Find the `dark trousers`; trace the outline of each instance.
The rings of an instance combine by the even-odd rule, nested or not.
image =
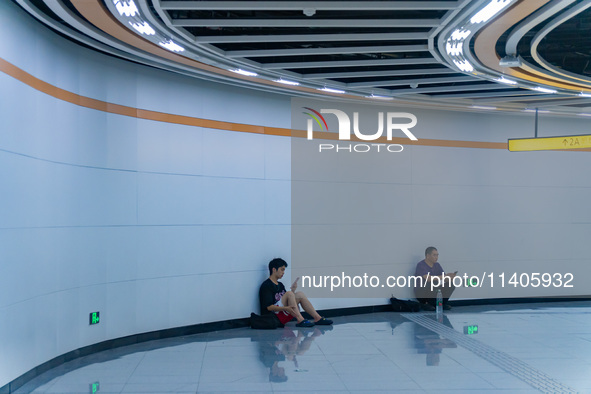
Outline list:
[[[443,304],[447,303],[455,288],[452,283],[450,286],[444,286],[434,287],[432,291],[431,288],[430,283],[427,283],[427,285],[422,287],[415,287],[414,289],[417,300],[422,303],[427,303],[436,306],[437,289],[441,289],[443,300]]]

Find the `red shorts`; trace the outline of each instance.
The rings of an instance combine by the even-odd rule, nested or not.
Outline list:
[[[288,322],[292,320],[294,317],[290,314],[285,311],[280,311],[276,313],[276,315],[282,324],[284,325]]]

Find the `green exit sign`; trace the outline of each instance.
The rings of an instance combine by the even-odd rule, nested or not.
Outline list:
[[[98,324],[100,321],[100,312],[91,312],[89,318],[89,324],[92,325]]]
[[[477,334],[478,332],[478,326],[476,325],[467,325],[469,326],[464,326],[464,334],[469,335]]]
[[[95,382],[95,383],[90,384],[90,392],[91,394],[95,394],[95,393],[99,392],[100,388],[100,384],[99,382]]]

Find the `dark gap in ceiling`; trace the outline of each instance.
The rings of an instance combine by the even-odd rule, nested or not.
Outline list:
[[[591,9],[587,9],[562,24],[549,33],[541,42],[538,48],[538,52],[542,58],[554,66],[570,72],[586,76],[591,76]]]
[[[390,19],[441,19],[448,10],[367,10],[363,11],[355,10],[328,10],[330,11],[317,10],[315,14],[309,17],[303,14],[303,10],[167,10],[167,12],[173,20],[181,19],[214,19],[227,20],[238,19],[242,20],[255,19],[271,20],[278,19],[300,20],[304,21],[313,20],[327,20],[348,19],[352,20],[365,19],[385,20]]]
[[[461,98],[461,96],[465,95],[466,93],[470,94],[472,99],[477,95],[483,95],[480,97],[486,98],[486,96],[492,92],[499,93],[511,93],[515,91],[515,89],[512,90],[508,89],[498,89],[496,90],[476,90],[467,92],[459,91],[438,92],[428,93],[431,96],[438,96],[445,95],[447,96],[456,95]]]
[[[428,59],[432,58],[430,52],[414,52],[410,53],[376,53],[358,54],[354,53],[350,54],[318,55],[296,56],[257,57],[249,60],[252,60],[263,64],[280,63],[303,63],[319,61],[337,61],[372,60],[410,59]]]
[[[443,68],[440,64],[433,63],[432,64],[405,65],[401,66],[391,65],[369,66],[335,66],[327,68],[321,67],[314,67],[303,69],[298,68],[290,69],[286,69],[284,70],[307,75],[305,74],[328,73],[339,73],[344,72],[351,73],[367,71],[389,71],[422,68],[431,68],[431,67],[440,69]]]
[[[411,45],[428,45],[427,40],[389,40],[385,41],[323,41],[317,42],[311,41],[293,42],[253,42],[212,44],[225,51],[236,50],[263,50],[305,48],[332,48],[355,47],[373,47],[388,46]]]
[[[229,26],[227,27],[206,27],[200,26],[194,27],[186,25],[185,29],[196,37],[205,37],[253,35],[267,35],[276,36],[280,35],[309,34],[353,34],[376,33],[428,33],[432,28],[418,27],[398,27],[386,28],[372,27],[368,28],[356,27],[342,27],[338,28],[318,27],[266,27],[262,26],[242,27]]]
[[[411,80],[415,81],[420,84],[420,81],[423,80],[433,78],[450,78],[454,77],[465,76],[465,74],[458,73],[456,74],[451,73],[449,74],[422,74],[416,75],[390,76],[370,77],[348,78],[332,78],[332,80],[345,83],[366,82],[392,81],[407,80]]]

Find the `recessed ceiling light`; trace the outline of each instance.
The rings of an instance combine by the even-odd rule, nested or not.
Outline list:
[[[510,4],[512,0],[492,0],[489,4],[473,16],[470,20],[471,23],[476,24],[485,22],[489,20],[497,14],[504,8]]]
[[[531,90],[533,90],[546,93],[551,93],[553,94],[558,92],[555,90],[542,87],[536,87]]]
[[[258,75],[257,73],[244,70],[240,69],[230,69],[229,71],[243,75],[248,76],[254,77]]]
[[[393,100],[395,98],[388,96],[384,96],[372,94],[364,97],[372,99],[389,100]]]
[[[171,51],[178,52],[183,52],[185,49],[179,45],[175,43],[171,40],[166,40],[159,42],[159,45]]]
[[[515,81],[507,79],[503,76],[501,76],[501,77],[494,80],[497,82],[513,85],[515,85],[518,83]]]
[[[474,105],[470,107],[476,109],[492,110],[496,110],[497,108],[498,107],[488,106],[482,106]]]
[[[587,116],[591,117],[591,113],[579,113],[576,115],[583,116]]]
[[[126,16],[130,17],[135,15],[138,14],[138,10],[133,0],[126,0],[128,1],[120,0],[113,0],[113,2],[121,16]]]
[[[462,71],[466,72],[470,72],[474,71],[474,69],[472,65],[466,60],[464,59],[463,61],[455,60],[453,60],[454,64]]]
[[[149,35],[154,35],[155,31],[147,22],[143,21],[142,22],[144,23],[131,22],[130,20],[129,24],[137,31],[142,34]]]
[[[463,41],[455,42],[448,41],[446,44],[446,49],[447,53],[451,56],[456,56],[463,55]]]
[[[472,31],[460,28],[455,30],[454,31],[450,37],[452,40],[456,40],[461,41],[459,40],[464,40],[472,33],[470,32]]]
[[[336,89],[328,88],[329,87],[325,87],[321,89],[317,89],[319,90],[332,93],[343,94],[345,93],[345,91]]]
[[[300,83],[295,81],[291,81],[282,79],[278,79],[274,81],[283,84],[295,86],[300,85]]]

